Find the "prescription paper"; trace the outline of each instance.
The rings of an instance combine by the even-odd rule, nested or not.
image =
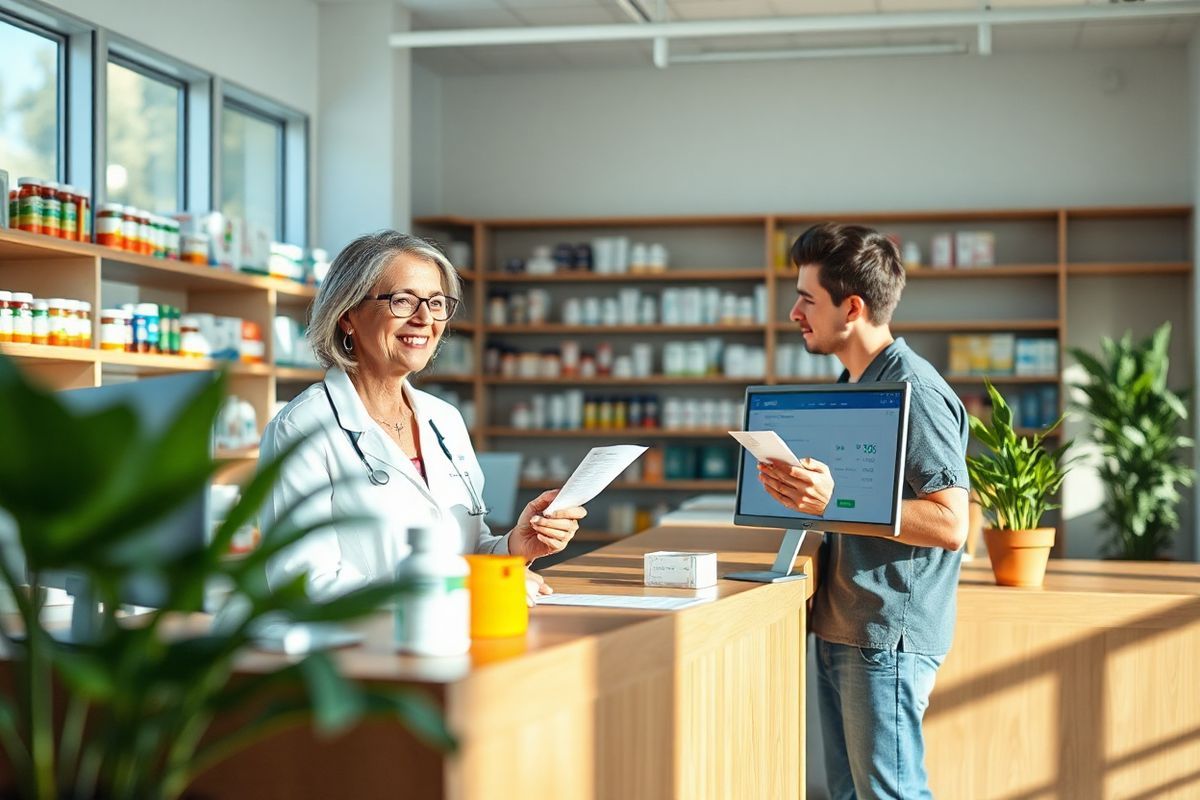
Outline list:
[[[593,448],[578,466],[563,486],[559,493],[543,513],[549,514],[563,508],[583,505],[598,495],[648,448],[644,446],[632,445],[616,445]]]
[[[771,461],[781,462],[794,466],[801,466],[800,461],[775,431],[730,431],[730,435],[734,438],[760,462]]]

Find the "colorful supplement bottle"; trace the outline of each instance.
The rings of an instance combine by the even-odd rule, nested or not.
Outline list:
[[[42,233],[42,210],[41,181],[35,178],[27,177],[18,178],[17,201],[17,208],[13,223],[20,230],[33,233]]]
[[[13,334],[13,318],[11,309],[12,303],[12,292],[3,289],[0,293],[0,343],[11,343]]]
[[[32,308],[33,298],[30,293],[16,292],[12,296],[11,307],[13,314],[13,326],[12,343],[29,344],[32,340]]]
[[[48,344],[56,346],[67,346],[69,342],[67,311],[67,300],[60,298],[53,298],[48,301]]]
[[[140,250],[139,237],[140,231],[137,213],[135,208],[125,205],[122,209],[122,248],[127,251],[135,253]]]
[[[100,349],[107,351],[124,351],[126,346],[127,329],[127,319],[125,313],[120,309],[103,309],[101,313],[101,336]]]
[[[96,219],[96,243],[101,245],[118,249],[124,249],[124,205],[107,203],[100,206]]]
[[[91,202],[90,193],[84,189],[76,189],[76,194],[78,209],[78,223],[77,232],[79,241],[88,242],[92,241],[91,206]]]
[[[32,305],[32,320],[31,324],[32,328],[31,339],[31,344],[44,345],[49,344],[48,333],[49,328],[48,321],[48,301],[41,299],[35,299]]]
[[[54,182],[44,182],[41,187],[42,207],[41,232],[45,235],[59,237],[61,233],[62,211],[62,206],[60,198],[60,185]]]
[[[60,236],[65,239],[75,241],[79,240],[79,200],[76,188],[69,185],[61,185],[59,193],[59,198],[61,206],[61,217]]]

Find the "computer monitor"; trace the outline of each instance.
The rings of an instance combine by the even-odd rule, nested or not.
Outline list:
[[[522,454],[514,452],[485,452],[476,454],[484,480],[482,495],[484,504],[488,510],[484,520],[491,526],[506,528],[514,524],[517,519],[517,501]]]
[[[909,384],[877,382],[864,384],[836,384],[797,386],[752,386],[747,389],[744,413],[744,431],[775,431],[799,459],[813,458],[829,466],[834,482],[834,493],[821,517],[790,510],[770,496],[758,479],[755,458],[742,449],[734,514],[735,525],[786,528],[785,540],[770,571],[732,574],[728,578],[773,582],[803,577],[790,571],[807,530],[890,536],[899,536],[909,400]]]
[[[153,434],[161,434],[190,400],[215,379],[215,372],[199,371],[169,376],[136,380],[97,387],[59,392],[59,397],[65,405],[76,411],[93,412],[117,405],[129,406],[139,418],[142,428]],[[206,487],[167,516],[143,528],[136,542],[139,552],[166,559],[203,549],[207,544],[212,522],[209,492]],[[64,589],[76,598],[72,617],[72,637],[81,638],[88,636],[90,621],[84,616],[93,611],[90,588],[82,575],[68,572],[44,573],[40,578],[43,585]],[[142,606],[159,607],[166,597],[167,587],[154,577],[147,574],[119,588],[121,602]]]

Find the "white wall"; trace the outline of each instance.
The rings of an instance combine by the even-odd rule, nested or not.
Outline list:
[[[148,0],[51,0],[56,7],[311,115],[317,112],[317,6],[310,0]]]
[[[424,186],[415,202],[422,210],[481,215],[732,212],[796,209],[861,209],[1191,202],[1185,52],[1165,50],[1089,52],[703,66],[442,77],[441,82],[441,204],[430,199]],[[1107,91],[1105,71],[1118,69],[1121,88]]]
[[[320,90],[320,146],[318,157],[321,192],[317,205],[322,245],[334,253],[357,235],[385,227],[408,228],[411,215],[411,148],[412,81],[410,52],[388,47],[387,34],[409,28],[409,13],[393,2],[358,2],[322,5],[319,10]]]

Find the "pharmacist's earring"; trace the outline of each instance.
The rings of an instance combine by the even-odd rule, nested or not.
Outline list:
[[[343,340],[343,347],[346,352],[353,352],[353,340],[350,333],[345,333]]]

